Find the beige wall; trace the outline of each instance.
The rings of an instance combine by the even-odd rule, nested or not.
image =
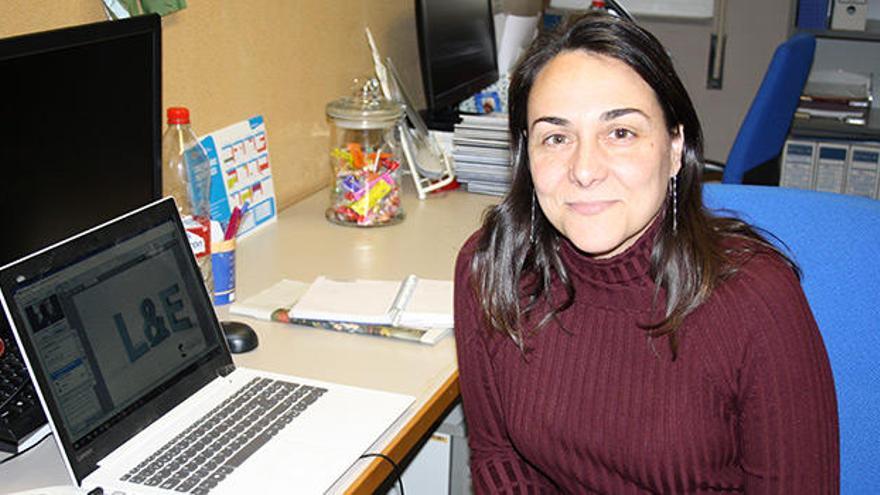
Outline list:
[[[543,6],[543,0],[493,0],[492,4],[494,12],[505,12],[513,15],[530,16],[540,13]]]
[[[417,101],[423,101],[412,0],[188,0],[189,8],[163,18],[163,106],[180,105],[189,106],[196,131],[204,134],[260,113],[266,120],[276,193],[283,207],[325,186],[329,180],[329,165],[327,160],[328,128],[323,108],[328,101],[347,94],[353,78],[371,73],[372,65],[363,30],[368,24],[383,54],[391,56]],[[0,37],[104,20],[101,0],[3,0],[0,4]]]
[[[423,100],[412,0],[190,0],[188,9],[164,18],[164,105],[188,105],[197,131],[207,133],[259,113],[266,118],[277,194],[283,207],[323,187],[330,178],[326,155],[328,126],[323,112],[326,102],[348,93],[352,78],[368,74],[372,68],[362,30],[369,24],[383,53],[391,56],[419,105]],[[711,22],[681,22],[653,19],[640,20],[669,48],[704,124],[707,157],[724,160],[776,46],[786,38],[792,3],[786,0],[738,0],[728,2],[728,37],[723,91],[705,89]],[[69,0],[57,1],[3,0],[0,4],[0,37],[105,19],[100,0]],[[524,15],[536,11],[541,0],[495,0],[496,8]]]

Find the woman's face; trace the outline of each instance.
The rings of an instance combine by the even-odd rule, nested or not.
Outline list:
[[[660,210],[667,193],[668,180],[679,170],[683,139],[682,129],[671,135],[654,92],[635,71],[617,59],[581,51],[566,51],[556,56],[539,72],[528,99],[528,147],[532,177],[540,207],[551,223],[580,250],[600,258],[611,257],[624,251],[637,240]]]

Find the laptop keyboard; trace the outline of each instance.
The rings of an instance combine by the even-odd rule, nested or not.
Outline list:
[[[19,441],[46,422],[44,414],[37,398],[26,367],[19,358],[16,351],[10,346],[0,351],[0,451],[16,452]],[[5,346],[0,342],[0,349]]]
[[[119,480],[199,495],[207,494],[269,440],[325,393],[326,389],[264,378],[255,378],[180,434],[121,477]]]

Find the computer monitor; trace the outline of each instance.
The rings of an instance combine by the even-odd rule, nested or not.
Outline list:
[[[0,244],[0,265],[160,197],[161,193],[161,28],[158,16],[145,16],[31,34],[0,40],[0,142],[0,206],[5,240]]]
[[[0,198],[0,266],[161,197],[161,135],[162,131],[161,26],[159,16],[151,15],[23,35],[0,40]],[[5,316],[0,311],[0,336],[8,346],[6,352],[15,347]]]
[[[458,119],[457,104],[498,79],[497,58],[491,0],[415,0],[416,21],[422,73],[427,105],[425,120],[429,128],[451,130]]]

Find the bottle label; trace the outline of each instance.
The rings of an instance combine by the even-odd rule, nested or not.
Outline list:
[[[191,202],[197,214],[202,213],[199,208],[210,208],[210,165],[206,153],[199,143],[195,144],[183,152],[183,158],[186,165],[190,187]]]
[[[187,238],[194,254],[197,259],[210,255],[210,221],[203,217],[196,217],[188,215],[181,218],[187,234]]]

